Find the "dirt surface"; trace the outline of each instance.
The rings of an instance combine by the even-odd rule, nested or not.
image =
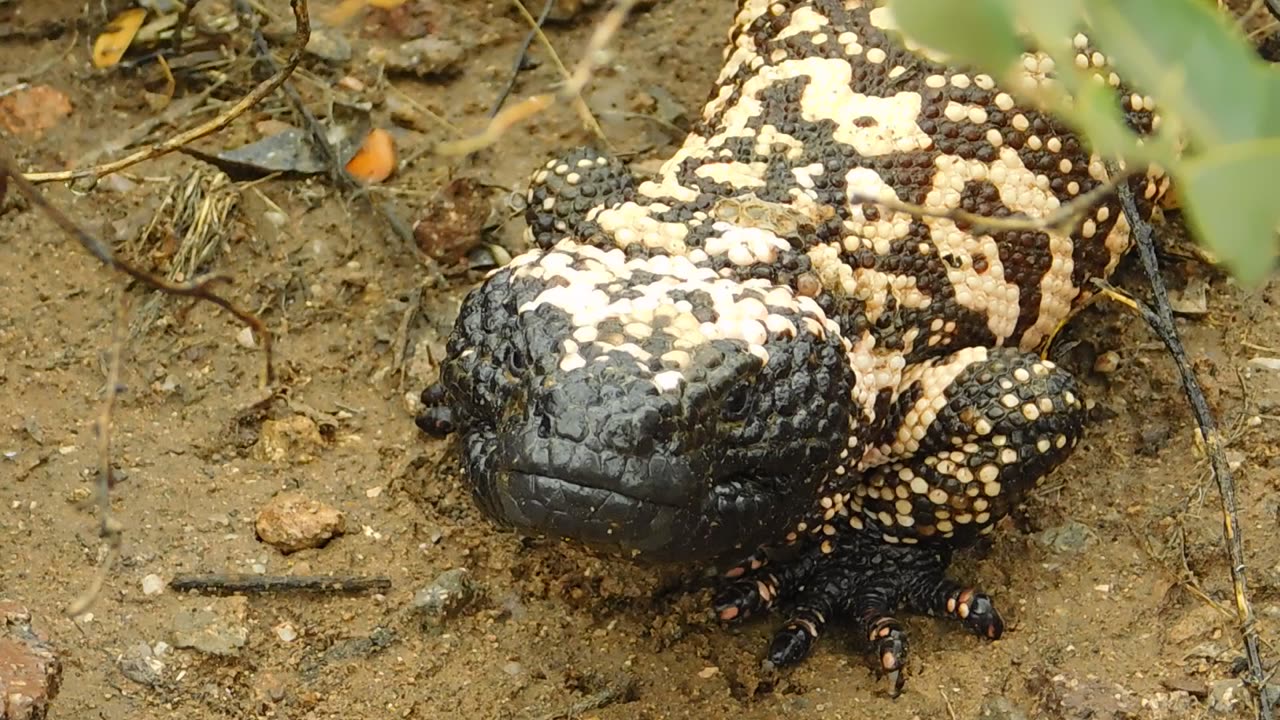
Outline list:
[[[1241,666],[1217,500],[1170,361],[1137,319],[1104,302],[1079,315],[1060,339],[1058,356],[1082,377],[1096,406],[1092,428],[1072,460],[988,545],[960,556],[955,572],[992,592],[1012,625],[1004,640],[986,644],[950,624],[910,617],[913,651],[906,693],[891,701],[849,635],[833,630],[801,668],[772,675],[759,669],[774,618],[728,629],[711,620],[697,570],[637,568],[494,530],[471,504],[446,443],[423,438],[412,422],[416,394],[431,378],[458,301],[481,273],[459,273],[436,285],[412,251],[359,198],[345,200],[321,177],[278,177],[256,182],[238,179],[223,250],[210,267],[234,277],[228,297],[259,314],[276,335],[277,380],[270,395],[257,388],[261,357],[234,319],[215,308],[127,289],[133,322],[150,306],[155,320],[126,343],[113,428],[113,457],[123,476],[112,493],[112,513],[123,529],[122,551],[88,613],[71,620],[64,610],[89,588],[106,551],[90,499],[97,459],[93,421],[104,393],[115,312],[125,285],[35,211],[5,204],[0,231],[0,597],[24,605],[61,654],[65,670],[49,718],[187,717],[746,718],[1011,718],[1250,717],[1232,686]],[[1180,320],[1189,351],[1224,426],[1238,481],[1252,592],[1264,641],[1280,639],[1280,369],[1250,359],[1280,356],[1278,285],[1247,293],[1192,260],[1170,258],[1166,274],[1175,287],[1208,280],[1207,312]],[[27,80],[65,93],[72,109],[40,136],[0,134],[25,167],[46,170],[74,167],[154,114],[143,93],[162,87],[154,61],[105,71],[90,66],[88,40],[103,26],[102,8],[69,0],[0,2],[0,93]],[[732,8],[725,0],[660,2],[628,23],[588,97],[615,147],[644,169],[670,152],[678,137],[652,115],[680,122],[671,105],[694,114],[711,86]],[[423,79],[390,76],[388,83],[467,134],[476,133],[506,79],[526,28],[505,2],[419,0],[413,20],[465,50],[451,74]],[[376,192],[411,219],[454,176],[514,189],[546,158],[590,139],[569,107],[553,107],[465,163],[423,154]],[[44,192],[79,222],[146,266],[165,270],[172,248],[133,241],[199,160],[172,154],[86,193],[48,184]],[[352,44],[352,59],[334,65],[309,57],[294,84],[317,109],[344,75],[360,80],[378,126],[394,127],[403,157],[453,134],[418,110],[415,132],[395,125],[368,48],[393,46],[387,19],[367,18],[338,33]],[[383,575],[392,581],[385,594],[277,594],[218,599],[163,587],[177,573]],[[288,555],[256,538],[255,518],[274,496],[293,491],[343,513],[346,534]],[[212,153],[257,139],[268,117],[291,120],[278,97],[197,147]],[[573,63],[602,14],[589,8],[547,29],[551,41]],[[559,76],[537,49],[537,66],[522,74],[512,102],[552,87]],[[229,80],[210,97],[230,101],[250,87],[247,59],[217,67]],[[518,252],[523,224],[515,218],[485,237]],[[179,98],[207,87],[213,71],[179,73]],[[244,28],[222,37],[225,58],[246,51]],[[1129,265],[1118,284],[1141,291],[1141,276]],[[215,114],[208,108],[179,117],[182,128]],[[286,4],[273,1],[271,12],[287,23]]]

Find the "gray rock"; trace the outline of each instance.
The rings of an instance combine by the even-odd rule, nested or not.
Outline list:
[[[476,595],[476,588],[468,570],[464,568],[456,568],[442,573],[429,585],[416,593],[411,603],[413,609],[429,617],[446,618],[455,616],[468,606]]]
[[[1217,680],[1211,684],[1207,705],[1210,711],[1221,714],[1231,714],[1243,703],[1248,702],[1249,691],[1244,685],[1243,681],[1238,679]]]
[[[351,60],[353,54],[351,45],[340,31],[322,26],[313,27],[305,52],[335,65],[344,65]]]
[[[1257,704],[1253,697],[1253,691],[1239,679],[1224,679],[1213,682],[1210,687],[1206,704],[1211,714],[1218,715],[1232,715],[1253,714],[1251,709]],[[1280,685],[1269,684],[1264,686],[1262,695],[1274,709],[1280,701]]]
[[[1027,720],[1027,715],[1005,696],[994,696],[985,700],[980,710],[979,715],[980,720]]]
[[[248,642],[248,628],[246,623],[248,602],[246,597],[230,597],[217,599],[205,606],[180,610],[173,620],[172,630],[175,647],[192,649],[209,654],[224,656],[235,656]]]
[[[1063,674],[1053,675],[1046,695],[1044,709],[1048,712],[1048,716],[1065,720],[1130,720],[1141,716],[1141,699],[1130,690],[1118,684],[1109,682],[1090,676],[1082,678]]]
[[[1040,544],[1057,553],[1067,554],[1080,552],[1098,540],[1092,528],[1074,521],[1069,521],[1063,525],[1045,530],[1036,535],[1036,539]]]
[[[142,642],[134,645],[127,649],[118,662],[120,670],[127,678],[136,683],[149,687],[154,687],[160,683],[163,678],[165,663],[153,651],[147,643]]]
[[[372,59],[385,63],[388,70],[424,78],[429,76],[452,72],[464,56],[464,50],[459,44],[450,40],[432,37],[425,37],[404,43],[394,49],[378,50],[372,53]]]

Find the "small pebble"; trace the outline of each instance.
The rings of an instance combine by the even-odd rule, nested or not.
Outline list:
[[[312,30],[308,43],[305,48],[306,53],[336,65],[346,64],[352,57],[352,46],[339,31],[334,29],[318,26]]]
[[[708,666],[697,673],[699,677],[706,679],[710,679],[719,673],[719,668],[716,666]]]
[[[409,74],[419,77],[451,72],[464,55],[463,47],[454,42],[433,37],[424,37],[403,44],[394,49],[374,48],[369,52],[369,60],[376,63],[384,63],[389,71]]]
[[[1222,714],[1233,713],[1236,706],[1247,700],[1248,691],[1244,686],[1242,681],[1238,679],[1226,679],[1212,683],[1207,705],[1211,711]]]
[[[243,347],[249,349],[254,349],[256,346],[252,329],[251,327],[246,326],[239,331],[236,336],[237,343]]]
[[[291,623],[285,622],[274,627],[274,631],[279,639],[284,642],[292,642],[298,638],[298,632]]]
[[[984,720],[1027,720],[1027,715],[1010,700],[1003,696],[994,696],[985,700],[979,712],[979,719]]]
[[[1201,278],[1192,278],[1182,290],[1170,291],[1168,300],[1170,309],[1175,313],[1193,316],[1203,315],[1207,313],[1207,283]]]
[[[345,515],[333,506],[292,493],[283,493],[273,498],[258,514],[255,523],[257,537],[285,553],[289,553],[304,549],[322,547],[332,539],[345,533],[346,529]]]
[[[1042,545],[1058,553],[1068,554],[1081,552],[1096,541],[1096,533],[1089,527],[1079,522],[1069,521],[1063,525],[1045,529],[1034,536]]]
[[[324,448],[325,442],[315,421],[303,415],[294,415],[278,420],[265,420],[262,424],[259,439],[253,450],[256,459],[278,462],[303,463],[314,460],[315,454]]]
[[[143,578],[141,583],[143,594],[149,596],[157,595],[163,592],[165,587],[165,582],[158,574],[148,574]]]
[[[157,654],[146,642],[134,644],[118,659],[118,665],[121,673],[130,680],[141,685],[151,687],[156,685],[162,680],[165,663],[159,658]]]
[[[456,568],[442,573],[429,585],[415,594],[410,606],[426,615],[445,618],[459,614],[476,596],[476,589],[466,568]]]
[[[1121,359],[1119,353],[1112,351],[1108,351],[1099,355],[1096,360],[1094,366],[1094,371],[1100,374],[1106,375],[1114,373],[1120,367]]]

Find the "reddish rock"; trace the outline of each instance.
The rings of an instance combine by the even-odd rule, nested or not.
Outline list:
[[[0,632],[0,720],[42,720],[46,717],[49,704],[58,692],[62,670],[60,661],[44,635],[32,629],[30,613],[24,607],[9,601],[0,601],[0,619],[4,620]]]
[[[48,130],[54,127],[73,111],[69,98],[63,93],[49,86],[37,85],[10,94],[0,98],[0,125],[15,135],[33,138],[39,138]]]
[[[258,514],[255,525],[259,539],[287,553],[309,548],[321,547],[333,538],[345,532],[345,517],[339,510],[327,504],[293,493],[282,493],[271,500]]]

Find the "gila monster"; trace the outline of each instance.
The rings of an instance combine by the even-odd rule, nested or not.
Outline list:
[[[989,596],[946,576],[952,553],[991,531],[1078,444],[1085,411],[1071,374],[1037,354],[1091,292],[1091,280],[1111,273],[1130,244],[1128,225],[1112,193],[1085,210],[1071,231],[975,227],[951,210],[998,218],[1041,218],[1106,182],[1105,163],[1060,121],[1019,102],[987,76],[951,66],[941,54],[903,39],[888,9],[871,0],[740,0],[721,71],[699,121],[654,179],[640,181],[617,159],[586,148],[549,162],[532,177],[526,215],[531,250],[494,272],[465,298],[448,344],[439,382],[423,392],[422,430],[458,436],[467,483],[481,510],[499,523],[644,560],[728,563],[714,606],[720,619],[733,622],[781,606],[788,614],[764,661],[778,667],[804,659],[827,622],[847,617],[867,640],[870,662],[900,691],[909,638],[895,614],[899,609],[951,618],[982,637],[999,638],[1005,625]],[[1077,63],[1111,84],[1132,128],[1150,133],[1156,120],[1151,99],[1127,90],[1083,34],[1074,38]],[[1042,52],[1028,51],[1016,79],[1029,87],[1053,81],[1053,61]],[[1169,181],[1153,170],[1128,181],[1148,211]],[[909,214],[902,202],[930,211]]]

